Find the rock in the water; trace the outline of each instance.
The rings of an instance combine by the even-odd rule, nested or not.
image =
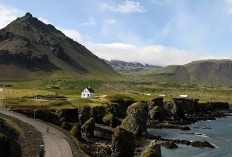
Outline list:
[[[90,112],[91,108],[88,106],[83,106],[85,107],[81,107],[79,110],[79,120],[81,124],[84,124],[89,118],[90,120]]]
[[[81,127],[82,126],[78,123],[74,124],[74,125],[71,130],[70,133],[79,140],[82,140]]]
[[[134,157],[135,145],[135,136],[130,132],[120,127],[117,127],[115,130],[114,134],[112,136],[112,152],[111,156],[114,157]]]
[[[147,132],[146,127],[146,125],[148,117],[148,108],[146,104],[141,102],[137,102],[128,107],[127,112],[127,116],[122,122],[122,123],[121,127],[127,130],[132,132],[137,135],[141,135],[142,133]]]
[[[151,141],[149,145],[142,154],[141,157],[161,157],[161,149],[160,145],[157,141],[153,140],[154,141]]]
[[[170,149],[175,149],[179,147],[172,141],[168,142],[165,142],[160,145]]]
[[[215,146],[214,146],[208,142],[206,141],[193,141],[195,142],[191,142],[191,146],[196,147],[202,147],[215,148]]]
[[[190,127],[186,126],[184,126],[180,128],[180,130],[187,131],[191,130]]]
[[[94,118],[91,118],[85,122],[81,127],[82,133],[84,133],[86,137],[91,137],[89,138],[94,137],[95,122]]]

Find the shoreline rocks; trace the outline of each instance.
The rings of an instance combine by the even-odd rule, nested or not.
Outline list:
[[[161,148],[159,143],[155,140],[154,140],[152,141],[151,141],[149,145],[142,153],[141,157],[161,157]]]

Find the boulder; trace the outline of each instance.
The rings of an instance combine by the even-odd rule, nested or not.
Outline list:
[[[92,107],[90,114],[91,112],[91,115],[90,116],[95,119],[96,123],[98,123],[102,124],[103,123],[102,119],[104,116],[106,112],[106,110],[104,106],[96,106]]]
[[[160,145],[170,149],[175,149],[179,147],[172,141],[168,142],[170,141],[166,142],[165,142]]]
[[[109,112],[112,113],[115,117],[124,118],[126,117],[126,113],[127,109],[128,106],[123,103],[112,103],[108,105],[106,109],[108,113]]]
[[[146,104],[142,102],[137,102],[128,107],[127,112],[127,116],[122,122],[121,127],[127,130],[132,132],[137,135],[141,135],[142,133],[147,132],[146,127],[146,125],[148,117],[148,108]]]
[[[109,113],[110,114],[106,114],[103,118],[102,120],[105,125],[115,128],[117,125],[121,125],[120,124],[119,120],[115,117],[114,116],[113,114]]]
[[[190,127],[186,126],[182,126],[180,129],[180,130],[187,131],[191,130]]]
[[[202,147],[215,148],[215,146],[214,146],[208,142],[206,141],[193,141],[195,142],[191,142],[191,146],[196,147]]]
[[[89,138],[94,137],[95,122],[94,118],[91,118],[85,122],[81,127],[82,133],[84,133],[86,137],[91,137]]]
[[[150,111],[149,109],[149,116],[150,120],[164,120],[169,118],[170,116],[169,112],[162,107],[157,106],[153,107]]]
[[[78,113],[78,109],[59,109],[61,110],[57,110],[56,112],[60,118],[65,118],[66,122],[75,123],[79,121]]]
[[[118,126],[115,130],[113,135],[112,136],[112,152],[111,156],[114,157],[134,157],[135,143],[135,136],[130,132]]]
[[[79,115],[78,113],[80,123],[83,124],[89,119],[90,119],[90,113],[91,107],[87,106],[82,106],[84,107],[79,108],[78,112],[79,110]]]
[[[74,125],[71,130],[70,133],[79,140],[82,140],[81,128],[81,124],[78,123],[74,124]]]
[[[151,100],[147,103],[149,108],[150,111],[153,107],[157,106],[162,107],[163,107],[164,104],[163,99],[162,97],[158,97],[160,98],[155,98]]]
[[[153,140],[154,141],[151,141],[149,145],[143,152],[141,156],[142,157],[161,157],[161,149],[160,145],[157,141]]]

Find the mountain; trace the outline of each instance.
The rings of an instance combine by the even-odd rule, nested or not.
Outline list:
[[[127,66],[130,67],[143,67],[141,68],[146,67],[161,67],[159,66],[148,64],[147,64],[136,62],[130,62],[132,61],[128,62],[119,60],[105,60],[105,62],[109,65],[114,68],[118,67],[118,68]]]
[[[172,65],[160,68],[154,67],[147,69],[143,69],[139,68],[139,70],[133,69],[137,72],[128,71],[128,69],[119,69],[115,68],[116,70],[122,74],[130,74],[129,76],[140,78],[140,80],[146,80],[160,82],[172,83],[185,84],[211,85],[215,85],[232,86],[232,60],[229,60],[224,59],[220,60],[201,60],[192,62],[185,65]]]
[[[116,72],[101,59],[99,58],[82,45],[74,41],[66,36],[60,31],[50,24],[45,24],[33,16],[29,13],[26,13],[26,15],[12,22],[4,28],[0,30],[0,79],[20,79],[30,79],[53,78],[59,78],[76,79],[80,78],[109,79],[117,79],[122,77]]]

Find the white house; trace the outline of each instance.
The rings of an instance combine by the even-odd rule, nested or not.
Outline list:
[[[96,95],[93,89],[89,86],[90,87],[87,87],[84,89],[83,90],[81,93],[81,98],[94,98]]]
[[[179,98],[188,98],[190,96],[188,95],[183,94],[179,95]]]

